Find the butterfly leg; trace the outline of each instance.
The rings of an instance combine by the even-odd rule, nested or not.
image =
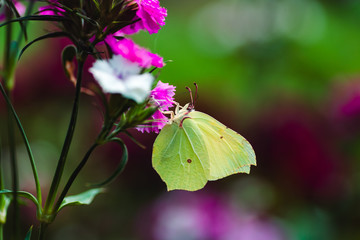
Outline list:
[[[174,118],[174,112],[172,111],[161,111],[161,113],[163,113],[165,115],[170,115],[170,120],[171,122]]]

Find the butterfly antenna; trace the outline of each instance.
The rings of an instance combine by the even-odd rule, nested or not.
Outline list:
[[[196,100],[197,102],[198,96],[198,86],[195,81],[194,84],[196,89],[195,92],[195,96],[193,104],[195,104]]]
[[[190,104],[188,108],[189,110],[194,108],[194,102],[191,89],[188,87],[185,88],[189,91],[191,101]]]

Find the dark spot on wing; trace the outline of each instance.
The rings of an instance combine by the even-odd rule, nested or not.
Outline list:
[[[188,164],[189,163],[192,163],[192,160],[191,159],[187,159]]]
[[[223,139],[225,137],[221,136],[220,135],[220,139]]]

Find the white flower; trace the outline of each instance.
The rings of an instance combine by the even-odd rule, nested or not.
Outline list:
[[[112,59],[106,60],[97,60],[89,70],[93,75],[95,79],[99,84],[105,93],[116,94],[120,94],[127,98],[134,100],[138,103],[142,103],[150,94],[152,84],[155,78],[149,73],[140,74],[141,70],[140,66],[123,58],[122,56],[118,55],[114,55]]]

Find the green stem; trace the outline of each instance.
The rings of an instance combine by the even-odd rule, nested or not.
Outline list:
[[[78,113],[80,93],[81,93],[81,87],[83,67],[87,56],[87,54],[83,52],[80,52],[77,58],[78,62],[77,78],[76,89],[72,112],[70,121],[66,136],[60,156],[53,180],[49,192],[48,197],[45,204],[44,211],[44,215],[52,215],[52,211],[51,207],[54,203],[59,185],[63,172],[67,158],[68,153],[72,140],[75,128]]]
[[[47,223],[41,222],[40,227],[38,240],[44,240],[45,238],[45,231],[48,225]]]
[[[29,16],[31,13],[33,9],[35,4],[35,0],[30,0],[29,3],[28,7],[27,5],[25,16]],[[22,42],[23,36],[24,34],[22,30],[20,30],[17,41],[19,44],[20,45],[21,40]],[[25,29],[26,29],[28,21],[25,21],[22,23]]]
[[[11,24],[6,27],[5,51],[4,58],[4,68],[5,72],[9,72],[7,71],[11,68],[9,68],[10,61],[9,63],[10,55],[10,47],[12,35],[12,26]],[[5,6],[6,17],[7,21],[11,19],[12,17],[11,11],[6,7]]]
[[[18,193],[18,166],[16,157],[15,140],[15,136],[13,120],[13,114],[12,116],[11,111],[8,106],[8,127],[9,149],[10,158],[11,170],[12,179],[13,203],[13,212],[14,216],[13,221],[13,237],[14,239],[18,239],[19,217],[19,213],[18,196],[17,191]]]
[[[8,114],[8,120],[7,118],[9,149],[10,161],[12,181],[13,199],[13,226],[12,230],[13,240],[18,238],[19,215],[18,194],[17,196],[18,186],[18,171],[16,155],[15,144],[15,135],[14,130],[13,119],[11,114],[11,110],[9,106],[7,106]],[[11,53],[12,55],[11,45],[12,33],[13,33],[11,24],[6,27],[6,35],[5,46],[6,46],[4,58],[4,77],[5,91],[7,95],[11,92],[10,87],[13,83],[14,69],[14,64],[12,60]],[[10,8],[5,8],[6,19],[9,20],[12,18],[12,14]]]
[[[98,143],[94,143],[89,149],[84,156],[82,160],[73,172],[63,190],[54,207],[54,212],[57,212],[63,200],[66,196],[71,186],[78,175],[87,162],[91,154],[95,149],[95,148],[99,146],[99,144]]]
[[[4,224],[0,223],[0,240],[3,240],[3,230]]]
[[[7,105],[11,111],[13,116],[22,136],[30,161],[30,162],[32,169],[36,187],[37,194],[37,198],[40,205],[41,205],[42,200],[41,194],[41,190],[38,175],[36,166],[33,155],[31,150],[30,145],[24,130],[17,114],[14,108],[11,103],[11,102],[4,89],[2,85],[0,83],[0,90],[2,94],[6,101]]]
[[[2,150],[1,152],[2,148],[1,143],[0,141],[0,190],[3,190],[4,188],[3,170],[2,165],[3,167],[2,160]],[[2,221],[0,224],[0,240],[3,240],[3,230],[4,224]],[[0,204],[2,207],[5,200],[5,196],[1,194],[0,199]]]

